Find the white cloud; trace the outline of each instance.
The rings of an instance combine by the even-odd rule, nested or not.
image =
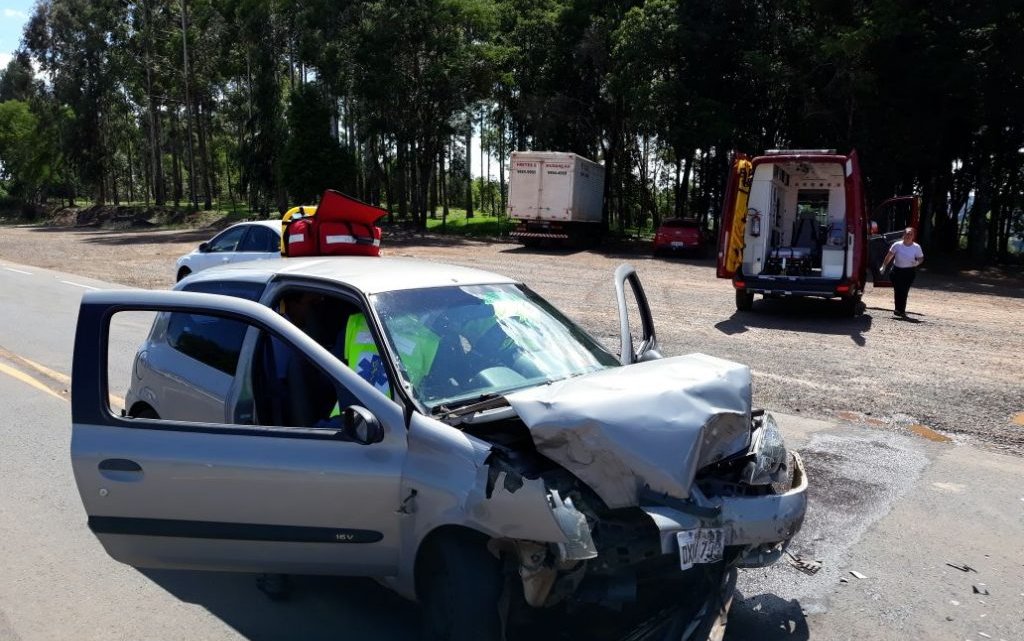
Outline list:
[[[4,17],[9,18],[17,18],[23,20],[28,20],[28,15],[21,11],[8,8],[4,8],[3,13]]]

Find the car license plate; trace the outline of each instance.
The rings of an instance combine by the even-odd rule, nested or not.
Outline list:
[[[704,528],[706,529],[689,530],[677,532],[677,539],[680,555],[680,570],[688,570],[695,564],[704,564],[719,561],[723,558],[724,544],[724,530],[720,528]]]
[[[671,243],[671,247],[674,248],[680,248],[684,247],[684,243],[679,241],[672,241]]]

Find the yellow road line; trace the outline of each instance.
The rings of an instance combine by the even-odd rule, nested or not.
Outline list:
[[[51,369],[24,357],[12,354],[17,360],[43,374],[65,385],[70,385],[70,377],[60,372]]]
[[[4,373],[37,389],[63,401],[68,399],[58,394],[48,387],[34,378],[18,370],[1,363],[0,364],[0,372]]]
[[[63,373],[54,370],[19,355],[3,350],[3,355],[31,368],[57,382],[70,388],[71,378]],[[6,373],[15,378],[64,400],[68,400],[68,398],[57,393],[36,379],[15,369],[0,363],[0,372]],[[112,409],[120,410],[125,408],[125,399],[108,392],[109,403]]]
[[[119,410],[125,409],[125,400],[120,397],[108,392],[108,398],[111,409]]]

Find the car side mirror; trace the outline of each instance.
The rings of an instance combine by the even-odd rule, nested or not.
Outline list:
[[[342,413],[342,423],[345,434],[354,441],[366,445],[377,443],[382,441],[384,437],[384,428],[376,416],[367,409],[360,406],[347,406]]]
[[[207,242],[203,242],[198,246],[198,251],[201,253],[208,253],[210,249],[209,243]]]

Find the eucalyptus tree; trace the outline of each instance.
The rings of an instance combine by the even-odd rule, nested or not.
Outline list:
[[[356,44],[353,57],[353,92],[358,101],[365,135],[383,135],[396,147],[398,187],[395,191],[402,212],[409,194],[416,223],[422,227],[426,226],[428,193],[439,154],[455,132],[454,119],[488,92],[492,73],[489,40],[495,17],[492,4],[484,0],[416,0],[412,2],[393,0],[376,0],[363,3],[353,35]]]
[[[123,32],[127,23],[124,4],[116,0],[45,0],[37,5],[25,28],[24,41],[26,49],[38,62],[42,71],[48,74],[56,100],[71,107],[75,125],[68,129],[62,145],[76,166],[81,180],[94,191],[96,203],[101,204],[107,201],[109,186],[110,133],[117,124],[110,121],[111,106],[117,98],[117,86],[123,70],[116,66],[117,59],[109,43],[123,41]]]

